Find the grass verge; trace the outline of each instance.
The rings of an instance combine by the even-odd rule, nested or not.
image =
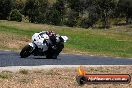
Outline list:
[[[31,41],[31,36],[36,32],[51,30],[61,35],[65,35],[69,37],[69,39],[65,46],[64,52],[67,53],[73,53],[99,55],[111,56],[124,57],[132,57],[132,29],[131,31],[132,26],[131,25],[127,26],[120,26],[112,27],[112,28],[108,30],[98,29],[87,29],[77,28],[63,27],[50,25],[42,24],[23,23],[21,22],[4,21],[0,21],[0,49],[21,50],[20,49],[29,42]]]
[[[13,73],[13,77],[12,77],[9,79],[0,79],[0,87],[3,88],[35,88],[132,88],[132,81],[128,84],[96,84],[88,84],[81,86],[78,85],[76,81],[77,72],[76,68],[52,68],[54,69],[50,69],[30,70],[29,69],[28,74],[25,75],[18,72]],[[84,69],[88,71],[86,72],[89,74],[130,74],[132,77],[132,66],[101,66],[99,67],[87,67]]]

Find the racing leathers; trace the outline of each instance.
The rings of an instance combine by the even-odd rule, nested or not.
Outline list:
[[[46,42],[48,47],[47,54],[46,58],[52,58],[56,59],[57,57],[64,47],[64,42],[63,38],[59,35],[58,35],[51,31],[45,31],[47,32],[43,31],[45,32],[40,32],[40,36],[41,35],[45,34],[49,36],[49,39],[48,40],[44,40],[44,42]]]

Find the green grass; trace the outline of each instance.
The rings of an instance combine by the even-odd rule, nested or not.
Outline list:
[[[69,37],[69,39],[66,44],[65,47],[64,52],[69,53],[78,53],[85,54],[102,55],[112,56],[127,57],[132,57],[132,28],[131,24],[130,26],[112,27],[112,28],[108,30],[98,29],[90,29],[76,28],[64,27],[42,24],[37,24],[25,23],[6,21],[0,21],[0,33],[10,34],[18,36],[19,37],[15,39],[19,41],[24,37],[31,39],[31,36],[36,32],[38,32],[44,30],[52,30],[61,35],[65,35]],[[6,41],[1,38],[1,42]],[[6,46],[7,49],[12,49],[7,47],[9,46]],[[2,44],[0,44],[1,45],[0,47],[2,47]],[[12,38],[14,39],[16,38]],[[19,47],[18,49],[20,49]]]

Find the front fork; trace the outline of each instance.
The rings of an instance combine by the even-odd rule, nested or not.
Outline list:
[[[33,43],[31,43],[27,44],[33,48],[32,51],[29,52],[33,52],[35,49],[36,45]]]

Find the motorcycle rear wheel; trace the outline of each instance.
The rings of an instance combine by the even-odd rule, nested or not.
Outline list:
[[[57,50],[55,50],[50,47],[49,47],[48,51],[46,53],[46,58],[49,59],[57,59],[58,54],[57,56],[56,51]]]
[[[31,54],[33,50],[33,49],[30,45],[26,45],[21,51],[20,54],[21,58],[25,58],[31,55]]]

